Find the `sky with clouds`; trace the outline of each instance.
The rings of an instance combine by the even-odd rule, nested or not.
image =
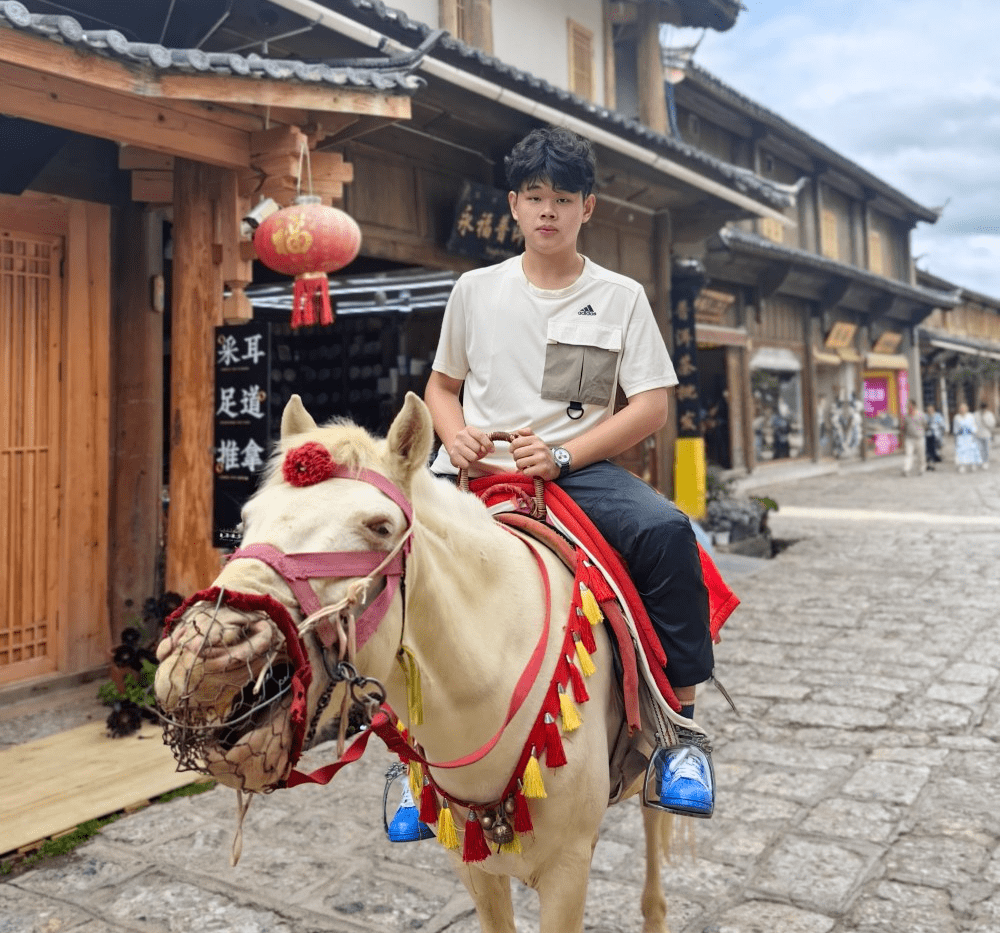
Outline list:
[[[966,288],[1000,299],[1000,0],[743,0],[745,8],[730,32],[707,32],[696,54],[696,62],[745,95],[793,123],[923,205],[944,210],[937,224],[918,223],[911,242],[919,267]]]

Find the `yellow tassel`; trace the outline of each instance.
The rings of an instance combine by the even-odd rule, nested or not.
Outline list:
[[[518,835],[515,833],[513,840],[509,843],[500,846],[499,851],[502,854],[518,855],[522,854],[522,847]]]
[[[422,692],[420,670],[413,652],[405,646],[401,646],[396,657],[403,673],[407,692],[407,702],[408,716],[411,726],[423,724],[422,703]]]
[[[563,732],[570,732],[578,728],[583,723],[573,701],[566,692],[560,690],[559,695],[560,708],[563,724]]]
[[[585,676],[590,676],[597,670],[586,648],[578,636],[574,636],[574,640],[577,654],[579,659],[581,671]]]
[[[525,798],[541,799],[547,797],[542,778],[540,767],[533,747],[531,756],[526,764],[522,780],[522,793]]]
[[[423,777],[422,768],[419,762],[415,761],[409,761],[409,785],[415,800],[419,801],[422,792],[423,782]]]
[[[439,814],[437,838],[439,843],[447,849],[456,850],[459,848],[459,842],[452,814],[446,801]]]
[[[603,614],[591,590],[582,583],[580,583],[581,599],[581,606],[584,614],[587,618],[591,625],[596,625],[601,623],[604,619]]]

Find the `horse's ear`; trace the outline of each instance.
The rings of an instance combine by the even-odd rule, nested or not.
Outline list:
[[[392,423],[387,438],[389,450],[403,461],[403,467],[407,476],[412,476],[415,471],[427,465],[433,438],[433,426],[429,410],[423,401],[413,392],[407,392],[403,407]]]
[[[299,395],[293,393],[284,409],[281,424],[281,439],[317,429],[316,421],[309,415],[304,406]]]

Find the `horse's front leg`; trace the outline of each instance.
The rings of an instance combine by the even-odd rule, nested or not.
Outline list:
[[[641,908],[644,920],[643,933],[669,933],[666,918],[667,904],[661,881],[660,872],[661,856],[663,852],[663,836],[667,821],[667,815],[662,812],[642,806],[646,851],[646,867],[645,880],[641,902]]]
[[[473,900],[483,933],[516,933],[509,877],[505,875],[491,875],[469,863],[459,863],[457,870],[458,874]]]
[[[591,845],[584,843],[565,847],[560,851],[559,856],[537,875],[534,886],[538,892],[540,907],[540,933],[582,933],[588,883],[594,847],[597,841],[595,836]]]

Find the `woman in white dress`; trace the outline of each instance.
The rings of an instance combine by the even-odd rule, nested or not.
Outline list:
[[[975,470],[981,463],[980,449],[976,437],[976,423],[975,418],[970,412],[967,404],[963,402],[959,407],[958,412],[954,417],[952,429],[955,436],[955,462],[959,473],[964,473],[966,469]]]

